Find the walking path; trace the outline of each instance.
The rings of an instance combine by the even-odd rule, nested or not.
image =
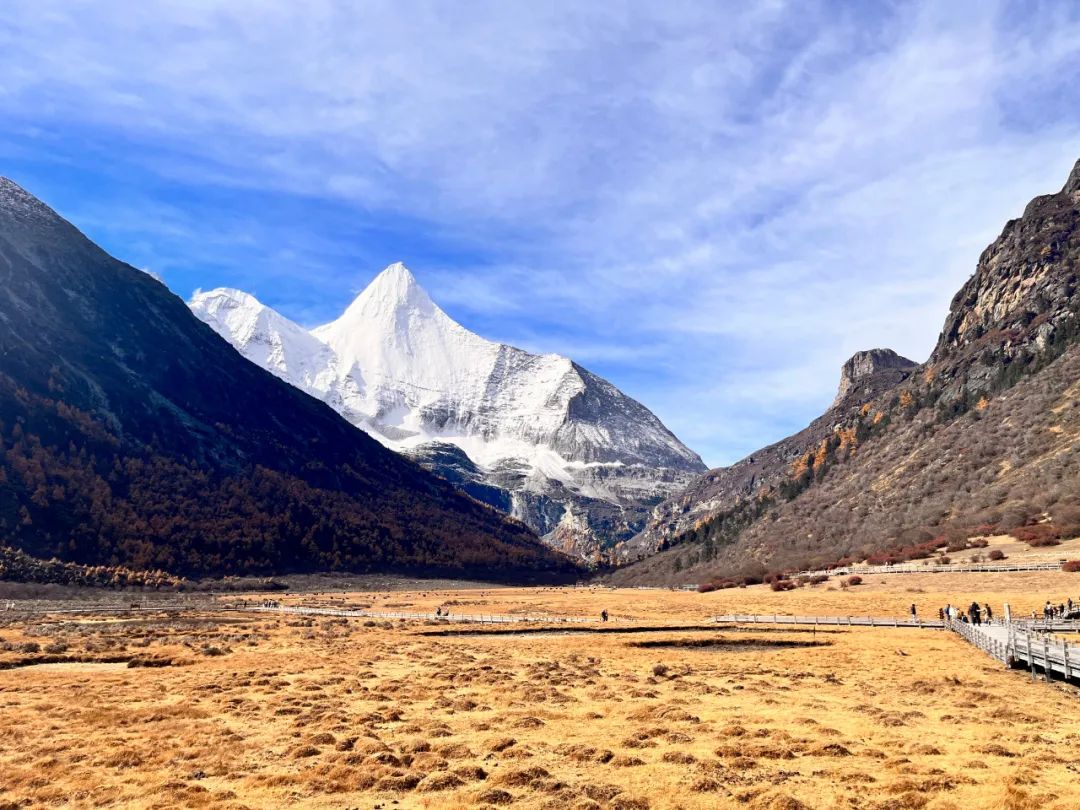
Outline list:
[[[373,618],[493,624],[505,624],[534,622],[557,623],[601,623],[601,618],[539,614],[504,615],[490,614],[463,614],[377,611],[362,609],[345,609],[291,606],[262,606],[234,607],[230,610],[257,612],[279,613],[312,616],[325,616],[351,618]]]
[[[879,627],[944,629],[944,622],[936,620],[903,619],[863,616],[812,616],[728,614],[714,617],[715,622],[725,624],[775,624],[808,625],[812,626],[823,625],[858,626]]]
[[[1034,679],[1037,668],[1048,678],[1055,673],[1069,680],[1080,680],[1080,655],[1067,640],[1055,637],[1051,632],[1037,632],[1047,628],[1046,624],[1033,623],[1025,624],[1014,623],[1008,624],[974,625],[953,620],[948,627],[975,646],[1011,667],[1021,666],[1029,670]],[[1076,630],[1075,624],[1069,629]]]
[[[1061,570],[1063,561],[1037,563],[967,564],[951,564],[947,565],[904,563],[892,565],[874,565],[852,566],[801,572],[794,576],[807,576],[820,575],[835,576],[875,574],[932,573],[991,573],[1006,572],[1051,571]]]
[[[715,622],[723,624],[761,624],[941,629],[951,630],[972,644],[1008,666],[1028,668],[1034,678],[1037,671],[1042,671],[1045,676],[1059,675],[1068,681],[1080,681],[1080,653],[1067,640],[1053,636],[1054,631],[1080,633],[1080,622],[1066,620],[1038,621],[1022,620],[1005,623],[1000,621],[977,625],[959,621],[924,621],[917,619],[892,619],[879,617],[800,616],[749,614],[730,614],[714,617]]]

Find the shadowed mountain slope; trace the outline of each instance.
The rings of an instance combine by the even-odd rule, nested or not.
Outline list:
[[[575,565],[542,545],[526,527],[459,493],[443,481],[379,445],[328,407],[244,359],[159,282],[106,254],[54,212],[12,182],[0,179],[0,541],[37,556],[94,564],[118,564],[190,574],[248,573],[327,570],[441,572],[500,579],[574,576]]]

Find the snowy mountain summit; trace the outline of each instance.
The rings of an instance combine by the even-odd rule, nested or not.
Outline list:
[[[404,265],[397,262],[381,272],[336,321],[308,331],[241,291],[225,289],[197,293],[189,303],[193,312],[233,344],[245,357],[328,404],[387,446],[412,457],[473,495],[523,520],[554,545],[587,559],[600,559],[611,546],[633,535],[642,525],[652,505],[681,488],[705,468],[699,457],[683,445],[648,409],[567,358],[553,354],[537,355],[483,338],[462,327],[439,308]]]

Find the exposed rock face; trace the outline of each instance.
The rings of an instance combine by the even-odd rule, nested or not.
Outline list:
[[[624,562],[641,558],[662,549],[704,520],[747,499],[776,487],[791,476],[792,465],[802,456],[815,450],[858,416],[863,407],[908,378],[918,365],[889,349],[873,349],[857,353],[842,365],[840,390],[830,409],[800,432],[759,450],[730,466],[711,470],[690,484],[686,489],[654,507],[645,529],[617,548],[617,560]]]
[[[895,540],[902,531],[966,518],[979,498],[969,482],[959,496],[933,482],[947,480],[954,435],[962,435],[968,463],[974,447],[1010,470],[1030,460],[1030,478],[1044,491],[1057,491],[1077,441],[1070,422],[1051,425],[1055,441],[1039,444],[1005,414],[993,439],[979,417],[997,407],[992,398],[1035,376],[1023,389],[1029,397],[1070,414],[1075,392],[1076,344],[1080,336],[1080,303],[1076,294],[1080,254],[1080,160],[1060,193],[1035,198],[982,254],[975,273],[955,296],[937,344],[926,364],[918,366],[888,350],[861,351],[844,364],[838,396],[829,410],[805,429],[727,468],[713,469],[655,509],[646,530],[621,547],[623,560],[635,560],[694,536],[725,545],[698,556],[737,569],[741,564],[770,565],[770,561],[830,557],[861,542],[882,545]],[[825,488],[842,500],[843,508],[815,533],[810,529],[832,505],[824,505],[816,490]],[[925,487],[925,495],[913,502],[886,498],[897,487],[902,495],[909,480]],[[1020,484],[985,497],[998,505],[1020,490]],[[934,461],[946,465],[933,481],[917,477]],[[924,444],[929,454],[915,471],[909,466]],[[697,569],[682,567],[684,577],[703,576],[707,563]],[[978,475],[980,486],[998,486],[983,470]],[[663,564],[646,561],[641,570],[659,571]],[[1020,399],[1009,406],[1017,414],[1024,404]],[[630,572],[623,581],[640,581]],[[892,512],[882,511],[893,500]]]
[[[573,547],[583,559],[599,560],[613,543],[629,538],[642,528],[651,506],[684,486],[705,468],[699,457],[683,445],[647,408],[571,360],[554,354],[538,355],[487,340],[462,327],[439,308],[404,265],[393,264],[376,277],[337,320],[309,332],[244,293],[226,288],[198,294],[189,302],[193,311],[252,361],[325,402],[383,444],[409,456],[472,495],[520,519],[558,548]]]
[[[899,355],[891,349],[872,349],[858,352],[845,362],[841,370],[841,377],[837,395],[830,407],[835,407],[843,401],[851,389],[865,379],[880,372],[895,369],[909,371],[915,368],[918,364]]]
[[[1000,236],[982,253],[975,273],[954,297],[938,343],[926,365],[928,374],[937,378],[949,402],[975,397],[995,386],[1002,372],[1016,363],[1021,367],[1052,344],[1070,337],[1062,331],[1071,329],[1079,308],[1076,295],[1080,252],[1080,164],[1079,160],[1060,193],[1037,197],[1028,204],[1021,218],[1008,222]]]

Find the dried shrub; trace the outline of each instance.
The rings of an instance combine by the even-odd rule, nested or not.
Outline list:
[[[1062,571],[1069,572],[1080,572],[1080,560],[1072,560],[1065,562],[1062,566]]]
[[[863,580],[861,576],[858,575],[854,575],[847,578],[845,583],[849,586],[857,586],[862,584]]]
[[[1060,540],[1060,527],[1045,523],[1032,526],[1027,526],[1016,529],[1013,534],[1016,539],[1027,544],[1032,547],[1046,547],[1058,545]]]
[[[1001,549],[992,549],[988,555],[988,559],[992,561],[998,561],[1005,560],[1007,557]]]

